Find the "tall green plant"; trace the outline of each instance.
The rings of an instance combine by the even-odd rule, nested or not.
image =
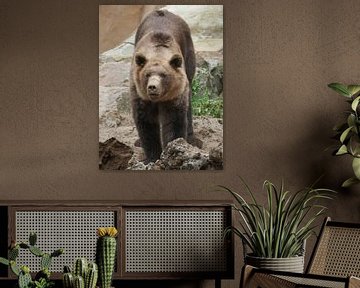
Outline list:
[[[233,196],[237,203],[232,206],[240,214],[240,227],[229,227],[225,232],[227,233],[232,232],[243,240],[243,243],[249,247],[252,252],[253,256],[271,258],[285,258],[300,255],[305,240],[313,233],[316,226],[314,223],[317,218],[324,213],[326,207],[318,204],[318,200],[325,199],[331,199],[331,195],[334,191],[327,189],[323,189],[305,188],[294,193],[285,190],[283,183],[279,189],[267,179],[264,183],[264,188],[267,194],[267,206],[260,205],[249,187],[242,179],[246,192],[252,198],[250,202],[245,200],[240,194],[235,192],[231,189],[224,186],[218,186],[223,190],[227,191]]]
[[[111,286],[112,277],[114,270],[115,261],[116,255],[116,249],[117,243],[116,239],[118,232],[115,227],[101,227],[97,229],[98,240],[97,238],[96,253],[96,259],[99,270],[99,283],[100,288],[110,288]]]
[[[342,186],[345,187],[360,183],[360,109],[359,105],[360,99],[360,85],[346,85],[339,83],[332,83],[327,86],[339,94],[345,97],[347,102],[350,104],[350,110],[346,112],[347,116],[346,122],[337,125],[334,129],[337,133],[336,135],[340,142],[339,145],[334,153],[337,156],[349,154],[353,157],[352,164],[353,171],[355,177],[352,177],[343,182]]]

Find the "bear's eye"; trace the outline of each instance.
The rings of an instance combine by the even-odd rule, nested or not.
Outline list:
[[[166,74],[165,73],[161,73],[158,75],[162,78],[165,78],[166,76]]]
[[[170,64],[174,69],[179,68],[182,66],[182,59],[180,55],[174,55],[170,61]]]
[[[147,60],[146,60],[145,56],[144,56],[140,54],[139,54],[135,56],[135,61],[138,66],[142,67],[146,64]]]
[[[150,78],[151,74],[150,73],[146,73],[145,76],[146,78]]]

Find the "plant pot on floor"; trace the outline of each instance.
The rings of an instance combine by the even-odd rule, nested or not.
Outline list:
[[[302,245],[299,255],[291,256],[293,257],[280,258],[276,258],[262,257],[254,256],[249,249],[246,243],[242,242],[243,246],[244,264],[263,269],[267,269],[277,271],[293,272],[300,273],[304,273],[305,256],[304,258],[305,252],[306,240]]]
[[[242,180],[246,191],[250,197],[250,201],[248,201],[240,194],[224,186],[219,187],[232,194],[236,202],[233,206],[234,210],[239,213],[239,228],[232,226],[226,229],[226,233],[231,232],[240,237],[243,242],[245,260],[245,264],[261,268],[272,270],[298,272],[303,273],[304,267],[305,242],[314,232],[315,227],[314,223],[317,218],[324,213],[326,207],[322,206],[319,201],[325,199],[331,199],[333,191],[328,189],[320,188],[315,189],[310,186],[293,193],[285,189],[283,184],[278,188],[267,179],[264,183],[264,187],[266,191],[267,201],[264,205],[257,201],[254,194],[246,183]]]
[[[299,273],[303,273],[304,271],[304,256],[299,256],[284,258],[269,258],[257,257],[249,255],[245,255],[245,264],[253,266],[259,268],[272,270],[277,271],[295,272]]]

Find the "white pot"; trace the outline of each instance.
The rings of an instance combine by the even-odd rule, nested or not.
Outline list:
[[[304,256],[298,256],[286,258],[269,258],[257,257],[249,255],[245,255],[245,263],[252,266],[259,268],[273,270],[278,271],[282,271],[302,273],[304,272]]]

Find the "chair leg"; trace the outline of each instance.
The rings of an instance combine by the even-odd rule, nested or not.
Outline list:
[[[221,288],[221,279],[220,278],[216,278],[215,281],[215,288]]]
[[[251,275],[253,274],[254,267],[248,265],[244,265],[244,267],[242,269],[241,277],[240,281],[239,288],[246,288],[248,286],[251,279]]]

